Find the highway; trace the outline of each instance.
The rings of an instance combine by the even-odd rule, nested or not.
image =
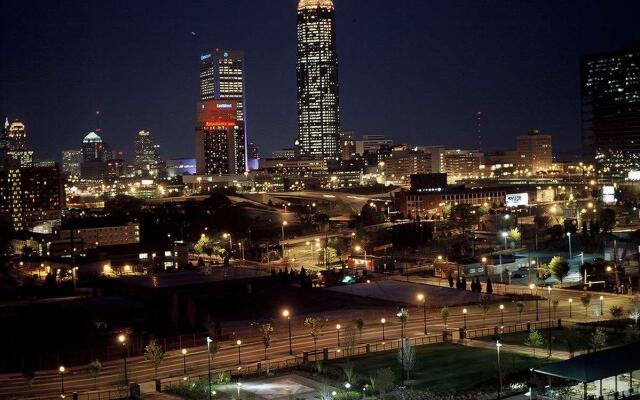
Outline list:
[[[32,385],[19,373],[0,375],[0,398],[11,399],[60,394],[61,380],[59,371],[37,371]],[[256,336],[244,338],[240,350],[240,364],[238,358],[238,346],[233,342],[223,342],[219,344],[219,352],[213,357],[213,368],[228,368],[264,360],[264,346],[256,330]],[[86,367],[66,368],[64,379],[65,394],[94,390],[94,379]],[[573,320],[580,321],[585,320],[585,311],[579,300],[580,292],[557,290],[551,295],[561,301],[556,316],[551,317],[567,319],[569,315],[569,297],[573,298],[572,314]],[[468,329],[501,325],[500,305],[496,302],[484,319],[478,305],[469,305],[466,321]],[[346,313],[326,322],[323,333],[318,340],[317,348],[338,348],[336,324],[341,323],[343,336],[344,329],[354,318]],[[97,389],[114,387],[123,382],[123,361],[103,362],[103,368],[96,380]],[[132,357],[127,360],[128,379],[140,383],[152,381],[154,377],[153,365],[142,357]],[[267,356],[270,360],[288,356],[289,345],[286,323],[281,320],[276,326]],[[301,318],[292,318],[292,340],[294,354],[299,355],[304,351],[314,351],[313,340],[303,326]],[[536,320],[536,310],[535,301],[527,301],[525,311],[519,316],[514,303],[504,303],[504,325]],[[189,348],[186,360],[188,374],[204,374],[207,370],[206,344],[203,337],[203,346],[196,348]],[[183,376],[183,354],[175,351],[167,354],[157,373],[162,378]],[[379,319],[364,320],[362,334],[358,336],[358,343],[382,342],[382,326]],[[412,306],[406,328],[406,337],[416,337],[424,334],[424,321],[421,307]],[[401,326],[397,318],[387,309],[376,315],[386,318],[385,330],[385,340],[399,339]],[[429,334],[440,334],[444,326],[439,310],[428,310],[427,326]],[[447,328],[455,330],[464,325],[462,307],[451,307]],[[628,307],[629,296],[604,295],[604,310],[616,303]],[[548,318],[548,300],[539,300],[539,317],[542,322]],[[593,295],[592,306],[599,302],[598,295]],[[591,312],[587,316],[591,321],[595,318]]]

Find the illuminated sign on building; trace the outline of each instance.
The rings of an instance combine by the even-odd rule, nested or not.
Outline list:
[[[602,191],[602,199],[603,203],[607,204],[611,204],[616,202],[615,193],[615,187],[613,186],[603,186]]]
[[[232,104],[226,103],[219,103],[215,106],[220,109],[225,109],[232,108],[233,106]]]
[[[506,206],[509,207],[525,206],[529,204],[528,200],[528,193],[518,193],[516,194],[507,194],[506,197]]]
[[[210,54],[203,54],[205,55],[201,55],[201,61],[211,58],[213,56]]]

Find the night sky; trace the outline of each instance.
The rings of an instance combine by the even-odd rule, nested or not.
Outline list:
[[[41,158],[58,159],[61,149],[79,148],[84,135],[95,128],[95,110],[101,110],[102,138],[131,159],[135,132],[149,128],[161,146],[162,157],[193,157],[195,104],[198,99],[198,54],[213,47],[244,49],[246,60],[247,129],[250,141],[257,143],[264,157],[277,148],[290,146],[296,134],[295,19],[296,0],[202,0],[198,1],[134,0],[0,0],[0,116],[25,120],[29,143]],[[584,53],[613,50],[640,39],[640,1],[630,1],[418,0],[336,0],[337,38],[340,65],[341,127],[363,133],[383,133],[399,142],[477,148],[474,112],[483,111],[484,151],[514,147],[516,135],[535,127],[554,135],[554,147],[563,152],[580,151],[579,56]]]

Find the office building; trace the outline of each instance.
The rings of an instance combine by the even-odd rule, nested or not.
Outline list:
[[[283,148],[285,149],[281,149],[272,151],[272,158],[277,159],[295,159],[297,154],[296,149],[292,148]]]
[[[63,150],[62,153],[62,174],[69,178],[76,178],[80,177],[81,169],[80,165],[81,165],[83,159],[82,150]]]
[[[16,160],[7,160],[0,169],[0,214],[11,221],[14,230],[18,231],[27,229],[40,222],[61,219],[62,198],[59,169],[57,165],[50,167],[24,167]]]
[[[245,154],[237,145],[237,141],[241,127],[237,118],[237,101],[209,100],[199,103],[197,113],[196,140],[196,159],[197,173],[201,175],[235,175],[242,174],[246,171]]]
[[[158,176],[160,173],[161,161],[159,153],[159,145],[154,142],[153,135],[147,130],[142,130],[137,133],[135,141],[135,167],[138,175],[153,176]]]
[[[422,152],[406,151],[393,151],[389,158],[388,156],[384,162],[384,166],[387,180],[400,183],[408,183],[411,175],[420,174],[426,174],[432,172],[431,154]]]
[[[527,171],[533,173],[545,172],[551,169],[553,164],[552,147],[552,135],[544,134],[537,130],[531,130],[525,135],[518,136],[516,144],[516,155],[517,153],[516,166],[518,169]]]
[[[431,171],[434,172],[446,172],[450,183],[456,182],[456,181],[461,179],[478,177],[480,173],[480,166],[483,162],[484,154],[477,150],[448,149],[444,151],[444,157],[445,171]]]
[[[640,41],[621,50],[584,56],[581,61],[582,133],[584,155],[586,160],[595,159],[601,166],[610,168],[612,172],[640,168]]]
[[[299,0],[297,10],[297,99],[298,135],[295,142],[301,156],[339,159],[341,155],[339,127],[339,97],[334,5],[332,0]]]
[[[247,156],[248,170],[250,171],[257,170],[259,167],[259,150],[256,144],[254,143],[249,143],[247,147]]]
[[[17,161],[21,167],[29,167],[33,165],[33,152],[27,148],[26,141],[26,129],[24,123],[18,120],[8,123],[7,119],[5,122],[4,137],[1,145],[2,147],[3,157]]]
[[[247,154],[245,98],[244,81],[244,55],[242,51],[217,49],[211,52],[201,55],[200,60],[200,98],[202,102],[213,100],[222,100],[235,101],[236,121],[237,128],[234,133],[233,150],[236,158],[234,162],[236,169],[242,173],[247,170]]]
[[[95,226],[73,226],[63,227],[58,234],[60,240],[73,240],[74,243],[79,241],[81,249],[88,249],[98,247],[121,245],[140,243],[140,229],[138,223],[129,222],[125,225],[121,225],[103,226],[99,225]]]
[[[384,135],[376,134],[364,134],[361,140],[355,140],[355,153],[361,156],[365,155],[367,153],[373,153],[377,152],[382,148],[389,147],[393,147],[393,140],[387,139]]]
[[[341,160],[350,160],[356,156],[355,135],[355,131],[344,131],[340,133],[341,158]]]

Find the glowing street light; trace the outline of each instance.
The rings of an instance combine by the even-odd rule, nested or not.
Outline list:
[[[467,328],[467,315],[468,311],[467,308],[463,308],[462,313],[463,313],[464,325],[464,329],[466,332]]]
[[[568,299],[569,307],[569,318],[572,318],[572,307],[573,299],[571,298]]]
[[[537,294],[537,292],[535,296],[536,306],[536,321],[539,321],[539,307]],[[531,294],[534,295],[534,290],[536,289],[536,285],[534,283],[528,284],[531,291]]]
[[[211,381],[211,350],[210,346],[213,341],[208,335],[206,339],[207,348],[207,352],[208,358],[207,356],[208,362],[208,394],[209,400],[213,399],[212,398]]]
[[[507,249],[507,241],[508,233],[506,232],[502,232],[502,234],[501,234],[504,239],[504,247],[506,251]]]
[[[500,309],[501,317],[501,326],[504,326],[504,305],[502,304],[500,304],[499,309]]]
[[[282,238],[282,256],[284,259],[285,251],[285,244],[284,242],[285,238],[285,228],[288,224],[288,222],[287,221],[283,221],[281,226]]]
[[[183,372],[185,376],[187,374],[186,363],[186,357],[188,352],[186,348],[183,348],[181,351],[181,352],[183,356]]]
[[[423,317],[424,333],[426,336],[427,332],[427,317],[426,300],[426,296],[422,293],[417,294],[417,299],[423,303]]]
[[[117,339],[119,343],[123,346],[123,353],[124,373],[124,377],[125,383],[128,383],[127,362],[127,354],[128,352],[127,339],[126,335],[122,334],[120,334]]]
[[[502,386],[502,375],[501,371],[500,354],[500,349],[502,345],[499,340],[496,341],[497,357],[498,371],[499,379],[499,383],[498,398],[501,398]]]
[[[63,397],[64,393],[64,378],[65,368],[64,366],[60,366],[58,370],[59,370],[60,375],[61,379],[61,394]]]
[[[337,336],[338,347],[340,347],[340,332],[341,326],[340,324],[336,324]]]
[[[240,366],[241,362],[241,349],[242,341],[238,339],[236,342],[236,343],[238,350],[238,363]]]
[[[381,318],[380,321],[382,329],[382,339],[384,342],[385,338],[385,326],[386,320],[385,318]]]
[[[289,350],[289,354],[292,355],[293,354],[292,349],[292,340],[291,327],[290,310],[286,309],[282,311],[282,315],[288,320],[288,332]]]

